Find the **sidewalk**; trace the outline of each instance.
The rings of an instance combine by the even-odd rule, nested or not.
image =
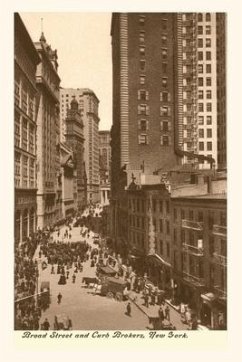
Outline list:
[[[135,304],[137,308],[143,312],[147,317],[158,317],[159,305],[150,305],[150,303],[148,309],[144,304],[144,300],[142,295],[134,292],[131,292],[129,296],[130,301],[134,304]],[[181,318],[180,313],[176,310],[174,306],[167,301],[166,300],[165,306],[169,305],[170,309],[170,322],[175,326],[177,330],[186,330],[188,329],[188,325],[184,324],[181,320]]]

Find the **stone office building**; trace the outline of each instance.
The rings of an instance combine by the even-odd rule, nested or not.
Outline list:
[[[65,133],[66,145],[72,150],[73,154],[73,160],[75,164],[76,171],[77,187],[77,208],[80,210],[86,206],[87,202],[87,180],[85,167],[84,156],[84,126],[79,107],[77,100],[73,98],[70,104],[70,109],[67,110],[67,116],[65,120],[66,126],[66,135]]]
[[[38,104],[38,94],[35,82],[35,74],[37,65],[40,63],[40,58],[22,21],[18,13],[14,14],[14,33],[15,37],[14,42],[14,175],[15,197],[15,241],[17,244],[36,231],[36,215],[37,208],[36,195],[37,191],[36,178],[36,136]]]
[[[219,194],[209,194],[197,196],[177,197],[171,197],[172,211],[173,239],[172,248],[172,257],[174,285],[176,286],[174,298],[178,300],[189,304],[196,312],[203,325],[205,325],[212,329],[220,329],[226,327],[227,311],[227,238],[226,210],[227,206],[226,194],[221,193]]]
[[[59,148],[60,138],[59,109],[59,91],[60,79],[58,73],[57,51],[52,49],[47,43],[44,34],[42,32],[39,42],[34,43],[41,60],[37,68],[36,77],[36,82],[40,97],[39,104],[39,110],[37,120],[37,185],[38,189],[37,196],[37,207],[38,227],[43,228],[52,225],[61,218],[61,195],[60,172],[60,146]]]

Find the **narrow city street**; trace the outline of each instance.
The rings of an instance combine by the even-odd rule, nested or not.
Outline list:
[[[96,277],[96,267],[90,267],[91,261],[89,260],[83,263],[83,271],[76,274],[76,279],[75,283],[71,282],[74,269],[70,269],[70,274],[65,285],[58,285],[60,274],[51,274],[51,265],[48,265],[46,269],[42,271],[41,263],[45,258],[38,259],[39,247],[36,252],[36,257],[39,264],[39,276],[38,285],[45,281],[50,281],[50,286],[51,302],[50,306],[46,311],[42,313],[40,324],[48,317],[50,325],[50,329],[53,329],[54,316],[63,314],[67,315],[72,321],[72,329],[81,330],[105,329],[114,330],[118,329],[131,330],[145,330],[149,325],[147,316],[134,305],[132,307],[131,318],[125,314],[127,302],[122,301],[120,302],[105,296],[95,295],[94,290],[85,286],[82,282],[83,277]],[[72,235],[71,241],[84,241],[80,234],[81,227],[73,227],[71,231]],[[94,232],[90,232],[90,237],[86,239],[89,245],[96,247],[93,241]],[[63,238],[66,227],[60,228],[60,236],[59,240],[68,241]],[[59,292],[63,295],[62,300],[60,304],[57,303],[57,296]],[[53,240],[57,240],[57,232],[53,232]],[[55,270],[56,273],[56,265]]]
[[[112,330],[120,329],[127,330],[141,330],[152,329],[152,325],[149,321],[149,317],[158,317],[159,305],[151,305],[147,308],[141,295],[134,292],[130,292],[131,312],[131,316],[126,316],[126,309],[128,301],[117,301],[114,299],[99,295],[92,286],[88,288],[83,281],[83,277],[96,277],[96,267],[91,267],[91,261],[90,259],[82,263],[84,269],[80,272],[74,273],[74,266],[69,271],[69,276],[64,285],[57,284],[61,275],[57,273],[57,265],[54,266],[55,274],[51,273],[51,265],[47,265],[47,269],[42,269],[42,262],[48,259],[42,255],[39,259],[39,253],[40,247],[38,247],[34,257],[38,262],[39,275],[38,282],[38,291],[42,283],[46,281],[50,283],[50,306],[41,314],[40,326],[47,317],[50,324],[50,329],[54,329],[54,320],[55,316],[68,316],[72,322],[72,329],[79,330],[91,330],[98,329],[103,330],[107,329]],[[95,233],[91,231],[82,237],[83,232],[89,230],[84,226],[80,226],[74,227],[75,219],[69,232],[72,238],[65,237],[65,233],[68,228],[65,225],[59,228],[59,233],[55,230],[51,236],[53,241],[62,243],[73,242],[86,242],[93,248],[99,248],[94,242]],[[184,330],[189,327],[182,323],[180,315],[174,308],[170,306],[170,322],[177,330]],[[57,296],[60,292],[62,296],[61,304],[58,304]],[[81,216],[88,216],[88,212],[86,209]],[[76,278],[74,284],[72,277],[75,274]],[[169,304],[165,303],[165,307]]]
[[[113,13],[107,12],[77,13],[14,13],[14,277],[14,329],[19,330],[91,330],[95,329],[162,330],[227,330],[227,194],[226,107],[226,13],[140,12]],[[90,44],[90,50],[83,55],[86,44]],[[36,26],[41,18],[41,33]]]

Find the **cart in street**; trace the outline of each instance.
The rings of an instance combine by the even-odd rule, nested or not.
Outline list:
[[[118,272],[109,266],[98,266],[97,271],[97,275],[100,277],[114,277],[117,273]]]
[[[93,286],[99,283],[99,279],[95,277],[83,277],[82,280],[82,284],[83,282],[86,286],[86,287],[90,288],[88,287]]]
[[[124,291],[127,285],[127,282],[122,279],[117,278],[113,277],[104,277],[102,280],[100,288],[100,295],[106,296],[109,298],[114,298],[118,301],[123,301],[124,299]]]

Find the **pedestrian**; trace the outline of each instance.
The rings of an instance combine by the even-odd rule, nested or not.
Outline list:
[[[149,295],[147,294],[146,293],[144,297],[145,301],[145,305],[148,309],[149,305]]]
[[[69,272],[70,274],[69,269],[66,273],[66,278],[69,279]]]
[[[49,330],[50,326],[49,322],[47,318],[45,318],[45,320],[43,324],[43,330]]]
[[[51,270],[51,274],[55,274],[54,265],[52,265]]]
[[[185,319],[186,325],[187,323],[190,328],[191,320],[191,313],[188,307],[186,307],[185,310]]]
[[[165,317],[169,322],[170,320],[170,309],[168,305],[167,305],[165,309]]]
[[[158,313],[159,315],[160,321],[161,319],[162,323],[165,318],[163,307],[164,306],[160,306]]]
[[[59,291],[59,293],[57,297],[57,303],[60,304],[62,299],[62,295]]]
[[[74,274],[73,273],[72,279],[72,283],[76,284],[75,283],[76,279],[76,275]]]
[[[126,314],[131,317],[131,306],[130,301],[127,305],[126,310]]]

